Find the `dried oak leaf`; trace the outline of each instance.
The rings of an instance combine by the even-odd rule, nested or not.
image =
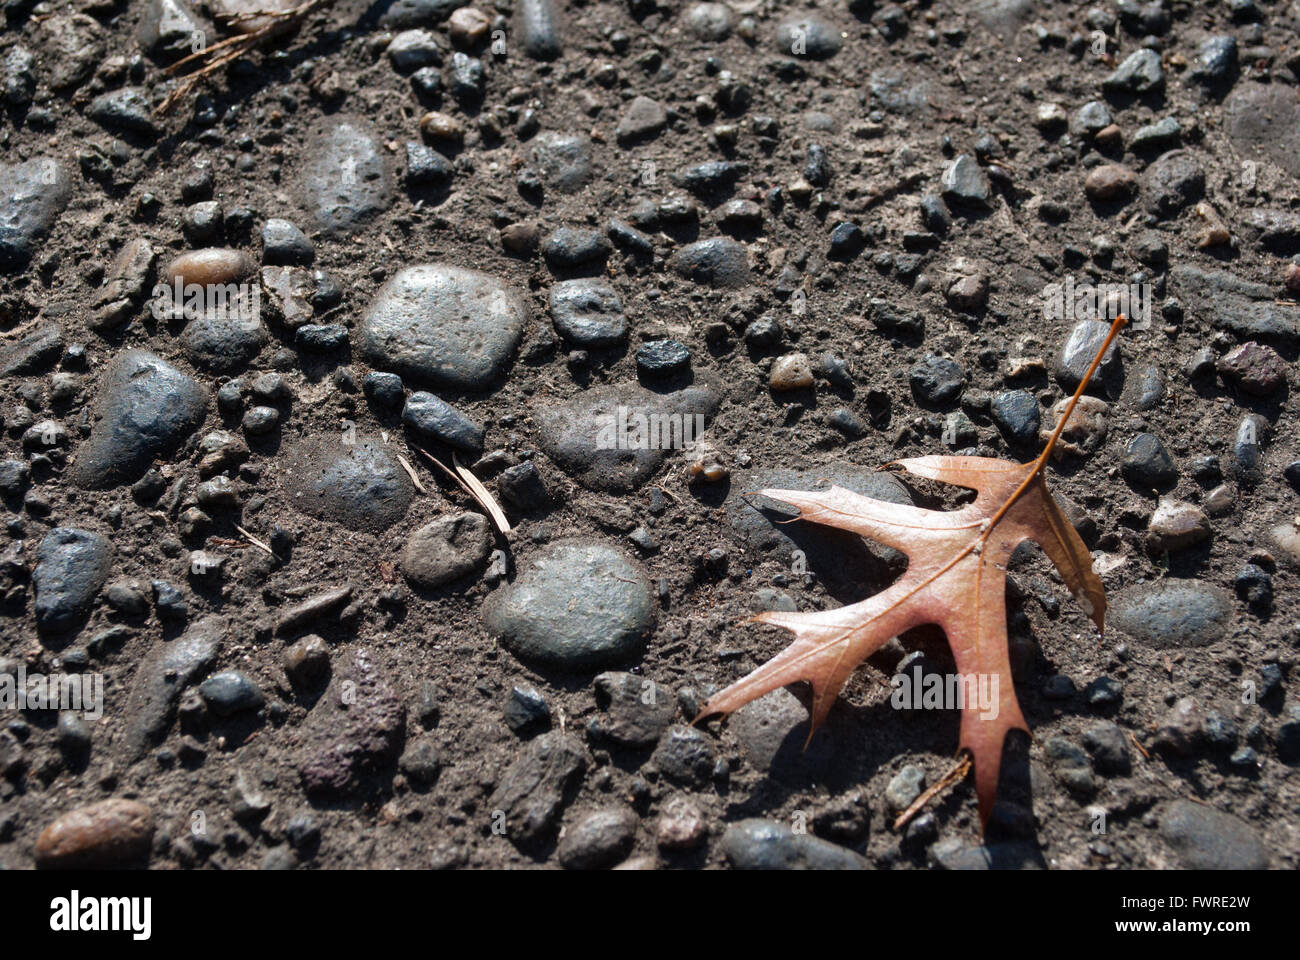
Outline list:
[[[1105,597],[1088,550],[1047,489],[1044,473],[1050,452],[1091,375],[1091,368],[1041,455],[1028,465],[982,457],[928,456],[897,461],[910,474],[976,490],[976,500],[957,511],[939,511],[881,501],[837,487],[821,492],[764,489],[761,495],[799,507],[801,519],[853,532],[904,552],[910,560],[904,575],[887,589],[863,601],[832,610],[807,613],[766,611],[749,621],[776,625],[792,631],[797,638],[781,654],[711,698],[699,716],[730,712],[775,689],[800,680],[814,688],[810,736],[824,720],[851,671],[892,637],[923,624],[937,624],[945,631],[959,674],[998,677],[997,715],[983,718],[978,704],[966,702],[962,710],[960,746],[972,755],[981,823],[987,823],[996,795],[1004,737],[1012,728],[1029,732],[1016,698],[1009,664],[1005,601],[1006,566],[1014,550],[1027,539],[1039,544],[1100,632],[1104,627]],[[1098,355],[1098,361],[1124,321],[1119,318]]]

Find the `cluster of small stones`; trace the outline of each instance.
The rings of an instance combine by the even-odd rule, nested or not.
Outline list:
[[[1096,554],[1118,634],[1083,674],[1036,675],[1030,621],[1063,617],[1080,644],[1096,644],[1071,601],[1036,573],[1013,579],[1013,650],[1035,717],[1067,716],[1030,753],[1058,785],[1037,816],[1125,820],[1050,853],[1066,865],[1258,867],[1297,855],[1264,847],[1260,804],[1187,804],[1175,776],[1135,783],[1141,764],[1204,769],[1236,786],[1300,761],[1300,713],[1286,680],[1299,635],[1277,616],[1300,556],[1300,462],[1285,463],[1291,362],[1300,348],[1300,217],[1282,197],[1300,170],[1298,62],[1275,48],[1271,13],[1247,0],[1209,11],[1194,49],[1173,44],[1169,3],[1097,5],[1076,21],[1000,0],[967,14],[853,1],[824,12],[738,14],[729,4],[634,1],[614,14],[538,0],[499,5],[403,0],[338,36],[347,54],[234,66],[228,91],[202,93],[173,121],[154,112],[168,85],[160,71],[213,24],[183,0],[149,0],[139,13],[135,50],[113,51],[114,14],[21,13],[0,51],[0,97],[41,146],[0,159],[0,418],[2,675],[109,672],[119,678],[96,724],[74,711],[7,711],[0,726],[0,865],[361,865],[345,800],[376,799],[382,822],[411,824],[423,867],[548,861],[573,869],[719,864],[752,869],[1042,866],[1027,802],[1003,800],[981,845],[970,810],[924,813],[895,836],[889,825],[949,763],[942,755],[879,756],[854,786],[851,738],[831,730],[800,753],[808,711],[789,691],[771,693],[721,725],[690,725],[709,694],[776,650],[730,628],[743,611],[812,608],[880,587],[898,561],[852,537],[789,527],[778,503],[756,510],[751,490],[825,482],[904,502],[908,488],[861,465],[932,451],[1028,458],[1052,432],[1108,329],[1104,318],[1041,318],[1043,284],[1064,277],[1150,289],[1150,318],[1111,349],[1059,443],[1069,517]],[[960,56],[1008,61],[1013,36],[1037,67],[1056,61],[1068,84],[1006,81],[1026,132],[972,109]],[[706,431],[690,453],[606,442],[625,412]],[[764,819],[735,819],[729,797],[768,782],[838,784],[797,809],[776,800]],[[513,526],[506,534],[432,460],[472,471]],[[161,310],[158,290],[233,290],[235,301]],[[1241,183],[1220,191],[1210,162],[1224,148],[1251,158]],[[403,113],[386,112],[369,83],[404,90]],[[149,786],[197,770],[201,795]],[[1198,120],[1198,104],[1221,112],[1221,130]],[[897,646],[899,670],[927,663]]]

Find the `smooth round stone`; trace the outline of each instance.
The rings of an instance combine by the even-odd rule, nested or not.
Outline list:
[[[220,717],[228,717],[243,712],[259,709],[265,702],[265,697],[257,684],[241,672],[235,671],[223,671],[208,678],[200,684],[198,690],[211,711]]]
[[[264,263],[280,265],[304,265],[312,263],[315,258],[315,247],[299,228],[288,220],[277,218],[272,218],[267,220],[263,227],[262,234]]]
[[[1293,177],[1300,176],[1300,97],[1294,88],[1285,84],[1238,83],[1223,105],[1226,116],[1226,130],[1234,146],[1241,156],[1249,156],[1258,151],[1269,157]]]
[[[1197,580],[1165,580],[1155,584],[1140,585],[1122,592],[1112,600],[1109,611],[1111,624],[1144,644],[1158,649],[1203,646],[1221,638],[1232,610],[1232,598],[1225,590]]]
[[[636,359],[638,371],[644,375],[652,377],[664,377],[680,372],[688,367],[690,362],[690,351],[678,341],[668,339],[647,342],[638,349]]]
[[[0,271],[10,272],[22,268],[33,258],[72,196],[72,183],[64,166],[49,158],[33,158],[21,163],[0,163]]]
[[[268,340],[266,328],[255,313],[241,314],[235,309],[223,315],[215,312],[203,314],[187,324],[181,338],[192,361],[202,369],[220,373],[228,373],[244,367],[256,357]]]
[[[164,269],[163,274],[168,285],[173,286],[179,281],[182,285],[197,284],[202,286],[240,282],[250,276],[256,268],[255,262],[244,252],[228,248],[203,248],[182,254],[173,259]]]
[[[719,42],[726,39],[731,32],[734,18],[730,8],[724,3],[705,2],[693,5],[687,13],[686,18],[687,26],[697,39],[708,42]]]
[[[63,814],[46,827],[37,838],[34,861],[39,869],[97,869],[118,868],[142,863],[149,858],[154,828],[153,812],[150,807],[137,801],[115,798],[83,806]]]
[[[1084,319],[1075,323],[1054,364],[1053,372],[1063,388],[1071,391],[1076,388],[1084,376],[1109,332],[1110,324],[1100,320]],[[1096,373],[1097,381],[1103,380],[1115,374],[1119,355],[1119,344],[1117,339],[1108,348]]]
[[[815,382],[810,362],[804,353],[792,353],[781,357],[773,364],[769,377],[769,387],[775,391],[787,391],[811,387]]]
[[[569,343],[587,349],[617,347],[627,340],[627,323],[622,304],[615,290],[603,280],[586,278],[558,282],[551,287],[549,294],[549,305],[556,330]]]
[[[736,288],[749,283],[750,275],[747,250],[743,244],[730,238],[713,238],[688,244],[680,248],[670,259],[671,268],[682,277],[694,282],[722,288]]]
[[[463,512],[438,519],[416,530],[409,538],[401,556],[401,568],[406,577],[417,585],[428,588],[435,588],[459,579],[482,567],[491,551],[493,541],[490,522],[481,513]]]
[[[445,264],[423,264],[402,269],[380,289],[361,323],[359,347],[368,363],[409,378],[462,389],[486,389],[503,371],[519,341],[528,312],[520,293],[485,273]]]
[[[1147,433],[1140,433],[1130,442],[1120,466],[1123,477],[1143,487],[1160,488],[1173,484],[1177,479],[1177,470],[1171,457],[1162,442],[1154,435]]]
[[[557,857],[563,866],[569,869],[590,870],[611,866],[627,856],[634,844],[638,820],[634,810],[620,806],[595,811],[587,815],[575,825],[567,829],[557,848]]]
[[[787,824],[765,819],[748,819],[730,825],[723,836],[722,851],[733,868],[739,870],[861,870],[870,868],[870,862],[853,851],[806,833],[796,833]]]
[[[1031,445],[1036,443],[1041,420],[1040,408],[1035,397],[1027,391],[1018,390],[999,393],[992,398],[990,409],[993,419],[1009,442],[1023,446]]]
[[[1197,870],[1263,870],[1269,866],[1268,852],[1255,830],[1239,817],[1190,800],[1175,800],[1166,807],[1160,817],[1160,835],[1167,845],[1172,848],[1185,868]]]
[[[777,50],[785,56],[805,56],[817,59],[826,59],[835,55],[842,48],[843,42],[840,31],[836,26],[816,13],[803,13],[787,17],[778,24],[775,37]]]
[[[76,486],[98,489],[138,480],[156,459],[167,459],[203,421],[208,397],[206,389],[176,368],[147,351],[131,350],[113,359],[97,385],[93,424],[89,438],[80,447],[68,475]]]
[[[602,543],[573,540],[552,544],[533,556],[527,570],[512,583],[498,589],[484,604],[483,617],[490,631],[501,637],[503,645],[521,659],[567,670],[586,670],[622,663],[639,655],[655,622],[653,592],[644,570],[619,550]]]
[[[341,433],[336,437],[303,441],[286,455],[285,484],[295,508],[310,516],[339,523],[352,529],[379,533],[404,517],[414,493],[409,477],[389,451],[374,440],[353,437],[353,442],[347,444],[348,434]]]

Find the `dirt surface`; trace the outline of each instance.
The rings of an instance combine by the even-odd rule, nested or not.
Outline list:
[[[1299,633],[1294,488],[1296,305],[1285,280],[1297,249],[1295,4],[1083,3],[733,4],[725,39],[700,39],[688,1],[560,3],[556,59],[535,59],[510,0],[484,5],[482,105],[457,94],[446,13],[423,20],[441,50],[442,92],[423,101],[389,55],[385,8],[342,0],[203,84],[151,132],[93,120],[95,98],[138,85],[150,112],[177,83],[137,37],[145,3],[87,2],[7,7],[0,59],[31,51],[34,102],[7,102],[0,164],[52,158],[65,170],[70,195],[26,260],[0,275],[1,350],[56,322],[61,344],[0,378],[0,459],[28,462],[31,479],[6,501],[0,656],[9,670],[103,674],[104,717],[87,724],[88,747],[49,710],[5,711],[0,758],[0,865],[32,868],[41,832],[60,814],[113,797],[142,802],[152,811],[152,841],[114,846],[153,869],[755,865],[731,824],[765,818],[786,861],[828,865],[826,849],[801,846],[804,828],[883,869],[1002,864],[1086,869],[1300,865],[1297,721],[1291,674]],[[984,841],[969,779],[934,802],[911,833],[894,829],[885,789],[908,764],[936,783],[954,764],[957,712],[891,709],[889,677],[909,650],[950,671],[942,634],[906,635],[857,673],[805,752],[807,710],[781,693],[747,716],[706,722],[702,767],[667,775],[665,751],[702,700],[779,652],[789,635],[741,623],[781,594],[802,611],[840,606],[884,587],[902,558],[799,532],[808,568],[743,495],[780,470],[859,483],[888,460],[958,450],[1026,460],[1036,444],[1007,442],[988,398],[1024,389],[1044,423],[1072,385],[1057,363],[1075,320],[1044,318],[1042,288],[1065,281],[1151,284],[1151,322],[1122,334],[1118,361],[1089,392],[1107,403],[1098,434],[1048,476],[1092,551],[1112,604],[1133,606],[1158,581],[1191,581],[1223,605],[1198,634],[1111,628],[1103,640],[1036,549],[1013,564],[1008,609],[1017,694],[1034,736],[1009,738],[997,814]],[[362,323],[381,286],[403,268],[429,262],[477,269],[498,280],[525,308],[521,339],[485,390],[402,374],[407,391],[432,390],[485,430],[481,453],[460,454],[497,496],[502,468],[534,461],[551,501],[527,510],[505,502],[513,530],[482,545],[473,531],[446,534],[468,566],[433,588],[404,576],[402,553],[412,533],[441,516],[480,508],[410,445],[399,412],[366,396]],[[114,257],[140,237],[156,252],[145,289],[185,250],[230,246],[262,262],[262,224],[274,217],[301,227],[342,300],[316,306],[311,323],[347,327],[347,346],[308,349],[265,294],[266,338],[244,355],[198,364],[179,323],[156,320],[138,296],[116,329],[91,326]],[[620,550],[651,600],[636,651],[574,667],[518,656],[484,622],[486,598],[523,578],[543,550],[572,539]],[[642,344],[668,337],[690,350],[690,372],[644,383],[715,387],[704,452],[672,452],[642,480],[601,487],[555,452],[546,413],[605,384],[631,391]],[[156,459],[163,492],[142,500],[128,479],[98,490],[72,483],[116,356],[147,349],[206,387],[200,423]],[[55,526],[103,535],[111,567],[72,629],[38,630],[32,574],[39,546]],[[408,481],[403,468],[368,493],[380,515],[347,518],[303,500],[322,447],[349,445],[348,436],[405,457],[423,487],[386,527]],[[556,334],[547,295],[559,280],[601,275],[621,299],[629,336],[580,353]],[[356,219],[317,218],[322,139],[346,127],[370,131],[379,150],[342,189]],[[236,498],[195,514],[204,437],[220,429],[247,443],[248,457],[223,468]],[[463,128],[459,145],[427,138],[455,168],[444,183],[411,184],[406,149],[433,108]],[[566,225],[608,237],[611,218],[632,224],[654,247],[647,256],[618,236],[594,257],[564,267],[546,240]],[[709,280],[673,258],[691,242],[730,236],[744,245],[748,271]],[[148,689],[150,663],[215,616],[216,654]],[[589,137],[591,175],[568,184],[534,150],[554,132]],[[1156,491],[1120,467],[1139,433],[1162,440],[1178,473]],[[1103,82],[1150,36],[1164,80],[1151,91],[1103,91]],[[239,671],[263,700],[223,717],[192,688],[222,671]],[[911,372],[931,353],[959,363],[963,391],[929,403]],[[1240,65],[1217,84],[1192,78],[1206,36],[1235,37]],[[285,676],[286,649],[308,634],[321,637],[330,673],[302,683]],[[1209,536],[1149,533],[1159,494],[1187,504]],[[1151,167],[1177,149],[1203,172],[1203,188],[1180,181],[1163,208]],[[839,50],[790,53],[789,14],[824,17]],[[962,154],[986,183],[987,202],[935,201]],[[774,361],[792,352],[808,356],[816,384],[789,392],[768,386]],[[541,694],[550,718],[516,734],[506,720],[514,686]],[[1101,720],[1116,723],[1129,769],[1106,767],[1089,733]],[[1224,361],[1246,341],[1269,346],[1262,386]],[[661,129],[618,136],[637,96],[664,107]],[[174,584],[189,608],[185,620],[160,616],[152,580]],[[1068,130],[1077,110],[1102,101],[1118,130]],[[319,616],[277,627],[295,604],[347,586]],[[1282,319],[1258,334],[1224,325],[1219,308]],[[648,732],[634,745],[606,735],[621,705]],[[244,412],[260,403],[280,411],[271,432],[244,434]],[[282,375],[288,396],[250,400],[248,386],[268,371]],[[1172,116],[1180,132],[1134,151],[1138,129]],[[915,503],[953,508],[962,495],[908,482]],[[740,163],[703,188],[684,171],[712,160]],[[184,220],[214,199],[225,221],[207,235]],[[1243,293],[1226,280],[1176,279],[1184,266],[1263,286]],[[1245,464],[1240,425],[1253,413],[1259,462]],[[174,704],[145,736],[151,702],[171,695]],[[245,386],[237,409],[216,394],[233,377]],[[687,474],[695,460],[724,467],[712,481]],[[134,580],[145,604],[109,594]],[[67,435],[28,436],[50,419]]]

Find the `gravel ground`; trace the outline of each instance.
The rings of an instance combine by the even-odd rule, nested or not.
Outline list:
[[[0,866],[199,868],[1294,868],[1300,865],[1300,704],[1295,697],[1300,464],[1290,383],[1299,346],[1300,4],[1283,2],[692,3],[687,0],[327,2],[159,111],[179,81],[164,68],[231,35],[230,14],[291,9],[287,0],[8,2],[0,45],[0,498]],[[834,483],[880,498],[951,509],[964,494],[875,471],[896,458],[956,451],[1023,460],[1033,457],[1106,331],[1105,286],[1134,293],[1136,315],[1090,387],[1048,481],[1093,554],[1111,605],[1103,639],[1035,548],[1016,554],[1007,593],[1015,689],[1034,736],[1009,738],[997,808],[983,835],[969,780],[896,831],[893,817],[953,766],[958,713],[890,707],[890,676],[953,670],[939,631],[905,633],[855,673],[825,727],[807,745],[807,690],[778,690],[725,719],[689,725],[706,698],[779,652],[789,635],[742,622],[762,609],[827,610],[884,588],[905,558],[855,537],[796,523],[752,490]],[[103,684],[90,714],[40,699],[45,677]],[[641,418],[693,441],[688,450],[618,446]],[[470,470],[504,509],[504,534],[463,484],[430,460]]]

